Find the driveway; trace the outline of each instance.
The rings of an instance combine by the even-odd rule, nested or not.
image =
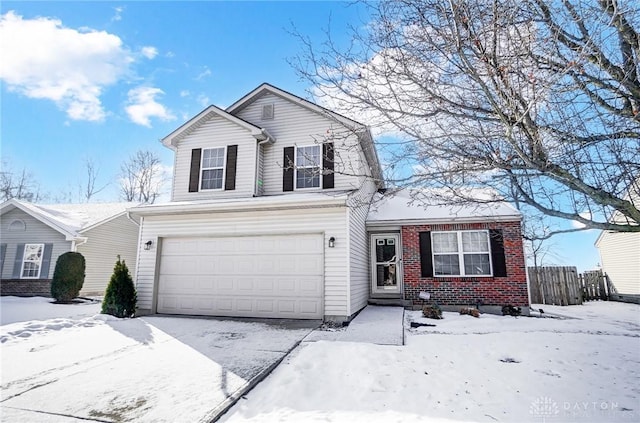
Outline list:
[[[151,316],[134,319],[117,319],[102,315],[82,319],[64,318],[13,323],[1,326],[2,356],[1,412],[3,421],[170,421],[199,422],[210,421],[268,373],[293,348],[318,325],[318,321],[266,320],[248,320]]]

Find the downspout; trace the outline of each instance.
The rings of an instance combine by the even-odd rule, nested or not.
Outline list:
[[[86,237],[79,237],[72,240],[72,244],[71,251],[76,252],[77,252],[77,247],[82,245],[88,242],[88,238]]]
[[[258,141],[256,148],[256,160],[254,176],[254,197],[260,196],[258,186],[259,181],[258,180],[259,171],[262,146],[267,143],[273,144],[276,141],[265,131],[262,132],[267,136],[264,140]]]

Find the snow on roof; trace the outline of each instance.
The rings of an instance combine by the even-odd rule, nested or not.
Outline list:
[[[78,232],[110,219],[125,212],[128,209],[139,204],[131,202],[103,203],[61,204],[53,204],[47,205],[31,203],[13,199],[2,205],[2,209],[10,205],[20,208],[34,217],[62,232],[67,235],[78,236]]]
[[[367,224],[382,224],[414,222],[437,223],[469,222],[507,220],[520,220],[522,216],[520,212],[508,203],[503,201],[487,203],[482,202],[462,204],[446,204],[442,202],[442,192],[438,193],[439,198],[429,196],[429,190],[413,191],[401,190],[391,195],[384,195],[376,194],[367,218]],[[477,191],[478,199],[487,199],[485,191]]]

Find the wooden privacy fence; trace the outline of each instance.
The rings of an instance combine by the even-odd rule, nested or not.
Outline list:
[[[585,272],[579,275],[576,267],[566,266],[555,266],[551,267],[528,267],[531,296],[531,300],[533,304],[566,305],[574,305],[581,304],[585,301],[598,300],[608,300],[612,289],[608,276],[599,270]]]

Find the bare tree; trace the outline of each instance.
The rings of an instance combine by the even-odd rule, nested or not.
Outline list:
[[[120,185],[122,198],[127,201],[135,201],[143,203],[153,204],[160,195],[164,183],[166,179],[160,160],[157,154],[151,151],[147,151],[139,150],[121,165],[121,174]]]
[[[368,3],[373,21],[352,28],[352,41],[348,49],[338,47],[329,37],[320,48],[298,33],[306,51],[292,61],[299,74],[314,86],[310,93],[326,107],[371,124],[376,132],[394,135],[396,140],[387,144],[378,142],[390,169],[410,169],[393,182],[400,185],[445,188],[447,202],[511,201],[537,213],[582,223],[585,229],[640,231],[640,2],[605,0],[582,2],[567,0],[395,0]],[[491,188],[495,195],[480,199],[464,187]],[[552,233],[580,230],[567,228]]]
[[[88,202],[97,194],[104,190],[108,185],[108,183],[98,187],[96,184],[98,177],[99,171],[92,159],[85,159],[86,183],[79,186],[80,197],[83,201]]]
[[[35,180],[32,174],[23,168],[21,172],[14,172],[6,161],[3,161],[0,173],[0,200],[5,201],[14,198],[31,202],[36,202],[42,200],[42,195],[40,191],[39,185]]]

